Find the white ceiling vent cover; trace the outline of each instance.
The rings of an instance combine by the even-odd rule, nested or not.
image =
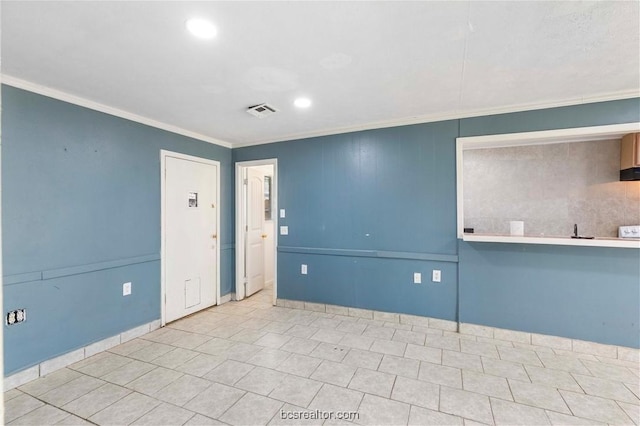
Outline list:
[[[249,107],[247,110],[248,113],[259,118],[264,118],[273,114],[279,111],[274,107],[265,103],[262,104],[260,104],[253,106]]]

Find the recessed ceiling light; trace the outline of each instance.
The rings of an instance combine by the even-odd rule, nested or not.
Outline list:
[[[195,18],[187,21],[186,24],[186,28],[195,36],[199,38],[208,39],[214,38],[216,36],[217,32],[216,28],[214,27],[212,23],[203,19]]]
[[[294,105],[299,108],[307,108],[311,106],[311,100],[307,98],[298,98],[294,101]]]

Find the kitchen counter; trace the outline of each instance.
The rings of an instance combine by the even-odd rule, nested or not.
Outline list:
[[[568,236],[518,236],[490,234],[468,233],[464,233],[462,240],[470,242],[489,242],[508,243],[531,244],[559,245],[576,246],[608,247],[623,248],[631,248],[640,249],[640,239],[630,238],[607,238],[581,239],[575,239]]]

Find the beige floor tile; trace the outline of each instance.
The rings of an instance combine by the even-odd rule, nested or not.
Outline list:
[[[8,423],[33,411],[45,405],[43,402],[27,394],[24,394],[5,402],[4,422]]]
[[[365,394],[358,410],[360,416],[356,423],[364,425],[406,425],[408,421],[409,417],[410,406],[407,404],[372,395]]]
[[[336,328],[337,331],[339,331],[350,334],[360,335],[364,332],[368,325],[355,321],[349,320],[345,320],[340,323]]]
[[[282,402],[263,396],[247,393],[234,405],[221,416],[220,420],[231,425],[266,424],[275,416],[279,409],[283,406]]]
[[[640,407],[639,405],[622,402],[618,402],[618,404],[632,420],[633,421],[635,425],[640,425]]]
[[[188,375],[183,375],[183,376],[157,391],[153,396],[153,397],[177,406],[182,406],[212,385],[212,382],[204,379]]]
[[[162,367],[158,367],[126,385],[125,387],[147,395],[154,395],[161,389],[180,378],[184,374],[179,372]]]
[[[19,387],[19,390],[33,396],[39,396],[45,393],[81,376],[81,374],[68,368],[63,368],[44,377],[34,380]],[[5,392],[5,401],[7,401],[6,396]]]
[[[173,329],[168,327],[164,327],[159,329],[145,335],[140,338],[159,343],[168,344],[172,344],[180,339],[193,334],[182,330]]]
[[[413,426],[435,425],[446,426],[463,426],[463,419],[460,417],[447,414],[437,411],[415,406],[411,406],[411,408],[408,425]]]
[[[312,410],[331,411],[356,411],[362,400],[363,394],[361,392],[332,385],[325,383],[309,405],[308,408]]]
[[[90,426],[94,424],[92,423],[91,423],[86,420],[81,418],[74,415],[68,415],[68,416],[61,420],[56,423],[56,425],[60,425],[81,426]]]
[[[267,332],[260,330],[245,329],[230,337],[229,340],[231,340],[246,343],[253,343],[259,339],[267,334]]]
[[[283,335],[275,333],[267,333],[262,337],[255,342],[255,345],[267,347],[275,349],[279,349],[291,339],[291,336]]]
[[[237,342],[217,337],[216,337],[197,347],[193,349],[195,351],[205,353],[216,356],[222,355],[226,350],[235,345],[239,343]]]
[[[370,351],[402,357],[404,354],[407,344],[403,342],[390,341],[382,340],[375,340],[370,349]]]
[[[228,359],[203,376],[205,379],[228,385],[232,385],[234,384],[248,373],[256,367],[252,365]]]
[[[383,357],[382,354],[366,351],[355,349],[351,349],[342,362],[345,364],[356,367],[366,368],[372,370],[377,370]]]
[[[544,410],[526,405],[502,400],[494,398],[491,398],[491,405],[496,425],[524,425],[528,426],[533,425],[549,425],[551,424]]]
[[[282,350],[266,348],[262,348],[262,349],[247,360],[247,363],[268,368],[275,369],[283,363],[291,354],[288,352]]]
[[[407,344],[404,355],[405,358],[415,359],[417,360],[429,362],[435,364],[442,364],[442,349],[437,348],[433,348],[411,344]]]
[[[144,348],[153,344],[153,342],[145,340],[138,338],[136,338],[120,345],[113,347],[108,350],[109,352],[114,353],[125,356],[127,356],[132,353],[136,352]]]
[[[180,347],[186,349],[194,349],[199,346],[211,340],[213,337],[203,334],[189,333],[181,338],[173,342],[171,345],[176,347]]]
[[[575,373],[589,375],[590,373],[581,361],[575,357],[563,356],[547,353],[538,353],[538,356],[546,368],[560,370]]]
[[[308,355],[326,360],[337,362],[341,362],[345,357],[349,351],[350,348],[344,346],[325,343],[320,342],[315,349],[308,354]]]
[[[391,374],[383,373],[362,368],[358,368],[352,378],[348,386],[348,388],[367,393],[384,397],[389,399],[396,377],[397,376]]]
[[[211,418],[217,418],[222,415],[225,411],[238,401],[246,392],[232,387],[215,383],[187,403],[183,408],[190,410]]]
[[[131,360],[133,361],[103,376],[102,379],[115,384],[123,386],[157,368],[157,366],[152,364],[136,360]]]
[[[194,351],[182,348],[176,348],[171,351],[153,360],[152,363],[166,368],[173,369],[181,365],[195,357],[199,355],[199,353]]]
[[[306,338],[298,337],[292,337],[288,342],[283,345],[280,349],[285,351],[290,352],[296,353],[304,355],[309,355],[320,343],[319,341],[311,340]]]
[[[83,418],[88,418],[107,407],[130,394],[133,391],[110,383],[106,383],[100,387],[70,402],[62,407],[65,410]]]
[[[106,383],[104,381],[88,376],[82,376],[62,385],[40,396],[40,399],[54,406],[60,407],[83,395],[84,395],[101,386]]]
[[[172,405],[162,403],[132,423],[132,425],[139,426],[147,425],[147,426],[170,425],[182,425],[194,417],[195,413]]]
[[[457,368],[428,363],[426,362],[421,362],[418,379],[424,381],[430,382],[431,383],[443,385],[454,388],[462,388],[462,379],[461,370]]]
[[[103,357],[96,361],[88,364],[76,369],[79,372],[96,377],[101,377],[133,361],[129,358],[116,354],[109,353],[108,356]]]
[[[142,361],[149,362],[175,349],[174,347],[166,344],[151,342],[151,344],[140,349],[127,355],[128,357],[136,359]]]
[[[442,336],[427,334],[426,339],[425,346],[430,347],[444,349],[454,351],[460,351],[461,346],[459,338],[448,336]]]
[[[196,414],[188,421],[183,425],[188,426],[198,426],[219,425],[224,425],[224,423],[209,417],[204,416],[200,414]]]
[[[528,350],[516,348],[498,347],[498,350],[500,355],[500,359],[513,362],[529,365],[535,366],[542,367],[543,365],[538,356],[536,352]]]
[[[626,383],[635,384],[639,383],[639,377],[628,368],[621,366],[613,365],[605,363],[583,360],[582,362],[593,376],[609,380],[614,380],[621,381]],[[581,372],[577,371],[575,372],[582,374]],[[589,375],[587,372],[585,375]]]
[[[596,377],[573,374],[573,376],[584,391],[587,394],[634,404],[640,404],[640,399],[623,384],[622,382],[597,378]]]
[[[435,410],[437,410],[439,405],[439,397],[440,389],[438,385],[418,380],[411,379],[400,376],[396,378],[391,395],[391,399],[418,406]]]
[[[532,382],[537,384],[549,386],[581,393],[583,392],[581,388],[570,373],[564,371],[526,365],[525,368]]]
[[[481,342],[462,339],[460,342],[461,348],[461,352],[471,354],[492,358],[500,358],[496,346],[490,343]]]
[[[522,364],[482,357],[482,364],[484,369],[484,373],[500,377],[513,379],[530,382],[529,378]]]
[[[443,350],[442,360],[442,364],[448,366],[454,367],[462,369],[478,371],[479,372],[483,372],[483,369],[481,361],[480,356],[477,355],[464,353],[455,351]]]
[[[440,394],[440,411],[481,422],[487,424],[493,424],[493,419],[489,397],[474,393],[442,386]]]
[[[515,380],[510,380],[509,382],[512,394],[516,402],[529,405],[540,408],[554,411],[566,414],[571,414],[571,413],[557,389],[543,385],[522,382]]]
[[[322,386],[322,383],[312,380],[296,376],[287,376],[280,383],[268,396],[272,398],[298,406],[303,407],[307,407],[316,395]]]
[[[4,399],[5,403],[10,400],[19,396],[23,394],[23,392],[19,390],[14,388],[4,393]],[[32,383],[36,382],[38,380],[34,380]]]
[[[308,338],[315,333],[317,329],[313,327],[309,327],[308,325],[304,325],[296,324],[298,325],[293,325],[290,329],[285,332],[285,334],[300,338]]]
[[[141,394],[134,392],[90,417],[88,421],[101,425],[126,425],[136,420],[160,404],[157,400]]]
[[[593,420],[581,418],[573,416],[555,412],[547,410],[546,413],[552,425],[565,426],[573,425],[577,426],[581,426],[596,425],[605,426],[606,423],[597,422]]]
[[[235,383],[234,387],[266,396],[276,388],[284,379],[287,375],[281,372],[261,367],[256,367],[241,379]]]
[[[392,340],[407,343],[418,345],[424,345],[425,341],[426,335],[423,333],[415,331],[403,330],[396,330],[393,336]]]
[[[184,373],[199,377],[202,377],[224,362],[224,358],[207,354],[200,354],[183,364],[176,367],[175,369]]]
[[[499,377],[476,372],[477,371],[462,370],[462,385],[463,389],[468,391],[512,401],[513,399],[507,380],[504,378]]]
[[[69,413],[49,405],[44,405],[14,420],[9,424],[14,425],[27,425],[38,426],[54,424],[64,420],[65,418],[69,417]]]
[[[304,377],[308,377],[315,371],[322,361],[320,359],[294,353],[289,355],[289,357],[276,368],[279,371]]]
[[[418,376],[420,365],[420,361],[413,359],[399,357],[385,354],[378,368],[378,371],[410,378],[417,378]]]
[[[363,336],[372,338],[376,340],[391,340],[395,332],[395,329],[369,325],[362,333]]]
[[[358,335],[350,334],[346,334],[338,343],[343,346],[364,350],[368,350],[374,342],[374,338]]]
[[[593,396],[587,395],[561,390],[560,392],[572,412],[576,416],[612,424],[629,424],[633,421],[629,417],[614,401]]]
[[[310,377],[312,379],[339,386],[346,387],[351,380],[356,370],[355,367],[345,364],[324,360]]]
[[[260,346],[239,342],[234,345],[220,352],[219,356],[238,361],[243,362],[248,362],[249,359],[259,352],[265,348]]]

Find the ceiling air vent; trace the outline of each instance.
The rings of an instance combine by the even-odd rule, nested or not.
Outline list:
[[[274,107],[265,103],[249,107],[247,110],[248,113],[259,118],[264,118],[277,112],[277,109]]]

